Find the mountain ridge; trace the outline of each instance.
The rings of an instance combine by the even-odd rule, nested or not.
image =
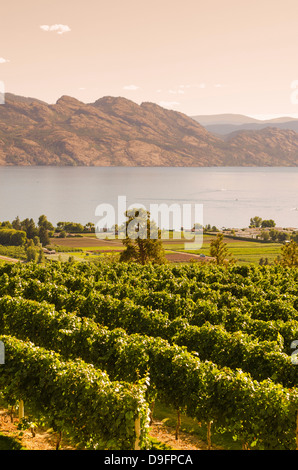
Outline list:
[[[139,105],[126,98],[109,96],[102,97],[91,103],[86,103],[67,95],[63,95],[52,105],[40,100],[6,93],[5,104],[0,106],[0,165],[19,166],[41,165],[48,166],[231,166],[298,166],[298,133],[285,129],[280,130],[275,127],[254,131],[243,130],[225,137],[215,135],[194,119],[181,112],[169,110],[151,102],[144,102]]]
[[[275,127],[281,129],[293,130],[298,132],[298,119],[293,117],[286,116],[269,119],[258,119],[243,115],[235,114],[221,114],[217,115],[201,115],[193,116],[191,117],[202,125],[210,132],[223,138],[232,133],[243,130],[260,130],[269,127]]]

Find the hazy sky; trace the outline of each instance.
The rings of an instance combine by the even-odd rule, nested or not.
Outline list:
[[[68,0],[7,0],[1,4],[0,35],[0,80],[4,83],[6,91],[25,96],[31,96],[53,103],[63,94],[71,95],[85,102],[92,102],[105,95],[123,96],[136,102],[151,101],[190,115],[222,113],[237,113],[263,117],[270,115],[298,115],[298,0]]]

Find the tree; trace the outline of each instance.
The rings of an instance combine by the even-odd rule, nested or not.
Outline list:
[[[39,239],[40,239],[40,243],[44,246],[49,245],[50,243],[50,239],[48,230],[43,226],[40,226],[38,233]]]
[[[39,249],[38,258],[37,262],[40,264],[42,264],[46,261],[44,253],[42,249]]]
[[[12,227],[16,230],[21,230],[21,222],[19,216],[17,216],[12,223]]]
[[[28,262],[32,261],[36,262],[38,252],[36,246],[35,248],[34,243],[31,238],[30,240],[27,241],[25,252],[26,250],[26,258]]]
[[[0,245],[9,246],[23,246],[26,242],[26,234],[24,231],[20,231],[12,229],[2,229],[1,227],[0,234]]]
[[[90,222],[88,222],[84,227],[85,230],[91,232],[95,232],[95,227],[94,223]]]
[[[269,232],[267,231],[262,230],[260,235],[261,239],[265,241],[269,241],[270,237]]]
[[[4,228],[13,229],[13,228],[12,224],[8,221],[4,221],[1,223],[1,227]]]
[[[250,227],[260,227],[262,222],[262,218],[257,216],[256,216],[250,219]]]
[[[285,232],[280,231],[279,233],[278,231],[278,235],[277,237],[279,242],[283,242],[287,240],[288,238],[289,240],[289,234]]]
[[[65,231],[63,229],[59,234],[59,238],[66,238],[67,235]]]
[[[40,240],[38,236],[35,236],[33,239],[33,241],[34,245],[39,247],[40,245],[41,247],[41,243]]]
[[[38,230],[33,219],[31,218],[32,219],[25,218],[21,223],[21,227],[26,233],[28,239],[32,239],[36,236],[38,235]]]
[[[231,264],[235,262],[234,258],[232,256],[228,251],[227,245],[223,240],[223,233],[219,233],[215,239],[211,241],[210,246],[210,256],[214,257],[217,265],[227,264]]]
[[[47,230],[50,231],[54,231],[54,227],[51,222],[48,221],[46,216],[45,215],[41,215],[39,218],[38,223],[38,227],[43,227]]]
[[[279,261],[281,265],[286,266],[292,267],[294,266],[298,266],[298,247],[297,243],[293,240],[291,240],[291,242],[283,246],[281,250],[281,256]]]
[[[262,228],[275,227],[276,224],[275,224],[274,220],[270,219],[266,220],[262,220],[261,225]]]
[[[275,229],[271,229],[269,232],[269,235],[272,241],[276,241],[278,237],[279,232]]]
[[[160,264],[162,264],[166,262],[165,254],[161,238],[161,232],[153,221],[150,220],[150,212],[143,209],[133,209],[124,213],[128,219],[125,226],[125,233],[126,237],[122,242],[126,249],[120,254],[120,261],[125,262],[134,261],[144,265],[150,262]]]
[[[26,233],[23,231],[15,231],[12,235],[11,240],[11,244],[17,246],[21,246],[25,245],[26,241]]]

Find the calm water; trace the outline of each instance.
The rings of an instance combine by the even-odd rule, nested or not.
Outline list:
[[[142,203],[149,209],[149,203],[178,203],[203,204],[204,225],[209,223],[221,227],[243,227],[248,226],[250,218],[257,215],[264,219],[271,218],[275,220],[278,226],[298,227],[298,168],[126,168],[110,168],[72,167],[61,168],[43,167],[0,167],[0,221],[11,220],[18,216],[22,219],[32,217],[36,222],[40,214],[46,214],[49,220],[55,224],[59,221],[91,222],[96,223],[98,219],[95,215],[96,206],[104,202],[116,205],[118,196],[126,196],[128,205],[134,203]]]

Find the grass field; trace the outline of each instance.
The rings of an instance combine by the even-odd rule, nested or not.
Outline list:
[[[250,241],[228,238],[230,237],[224,237],[224,241],[227,245],[229,251],[237,261],[238,264],[244,264],[248,263],[259,264],[260,258],[267,258],[269,263],[273,262],[281,252],[281,248],[283,245],[279,243],[266,243],[254,241]],[[201,253],[209,256],[210,250],[210,243],[215,237],[207,234],[208,235],[204,235],[204,239],[202,248],[195,253]]]

